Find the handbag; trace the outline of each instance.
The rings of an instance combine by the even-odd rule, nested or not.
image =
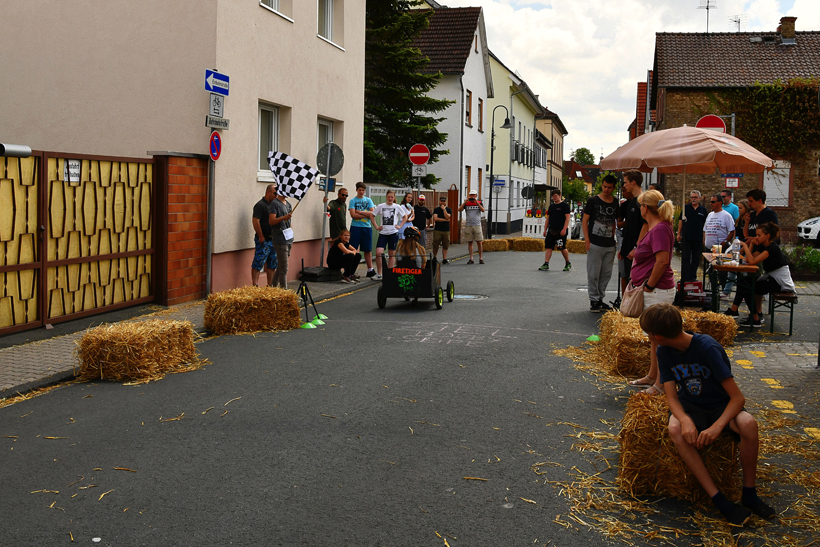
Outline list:
[[[643,310],[644,304],[643,285],[636,287],[630,281],[624,292],[620,307],[621,314],[626,317],[636,318],[640,316]]]

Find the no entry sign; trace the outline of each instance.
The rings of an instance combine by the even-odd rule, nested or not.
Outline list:
[[[706,115],[699,119],[695,126],[699,128],[712,130],[724,133],[726,132],[726,127],[725,123],[719,116],[713,115]]]
[[[222,143],[220,134],[214,130],[210,135],[209,144],[209,152],[210,156],[213,161],[217,161],[221,154]]]
[[[411,162],[415,165],[424,165],[429,161],[430,157],[430,150],[426,145],[422,144],[415,144],[410,148],[409,153],[409,158]]]

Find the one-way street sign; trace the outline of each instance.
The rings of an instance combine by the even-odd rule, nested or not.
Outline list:
[[[220,94],[225,96],[229,96],[229,77],[225,75],[206,69],[205,76],[205,90],[211,92]]]

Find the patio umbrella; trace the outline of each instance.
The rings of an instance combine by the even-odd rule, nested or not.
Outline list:
[[[652,172],[656,167],[659,173],[683,173],[683,205],[686,200],[686,174],[713,174],[716,169],[723,173],[759,173],[773,166],[773,160],[738,138],[711,130],[684,126],[645,134],[625,144],[601,161],[601,168],[607,170],[622,171],[635,169],[644,172]]]

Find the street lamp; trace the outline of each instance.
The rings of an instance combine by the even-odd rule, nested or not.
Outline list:
[[[509,110],[503,105],[499,104],[493,109],[491,129],[491,152],[490,175],[490,191],[494,194],[494,154],[495,148],[494,144],[495,132],[494,120],[495,112],[499,107],[505,109],[506,116],[503,124],[500,128],[505,129],[509,129],[513,127],[509,118]],[[493,196],[491,193],[489,202],[488,215],[489,224],[488,229],[488,239],[492,239],[493,231],[493,209],[492,204],[493,200]]]

